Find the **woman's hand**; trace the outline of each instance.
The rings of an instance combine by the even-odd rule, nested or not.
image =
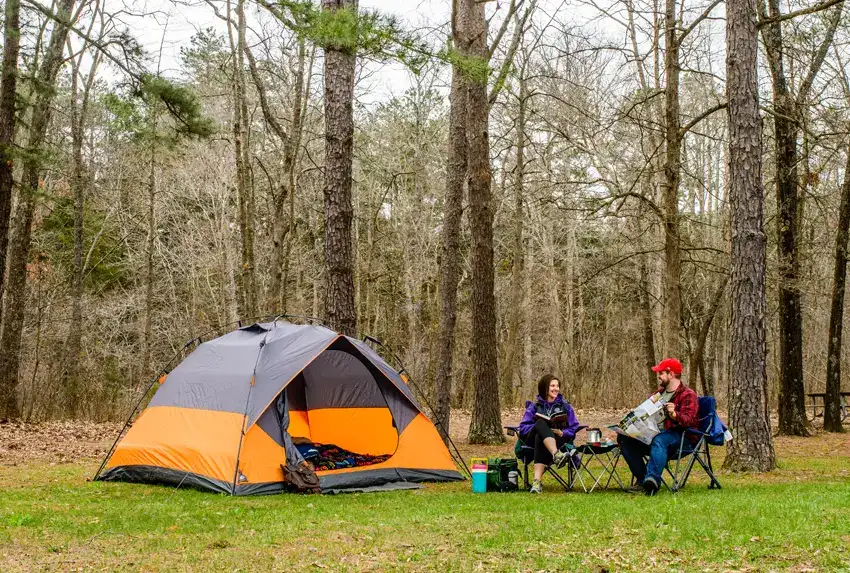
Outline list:
[[[555,436],[559,437],[563,437],[563,433],[562,430],[558,429],[553,429],[552,431]]]

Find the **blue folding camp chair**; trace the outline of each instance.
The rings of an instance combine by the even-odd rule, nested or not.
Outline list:
[[[698,463],[706,472],[710,480],[709,489],[721,489],[721,485],[714,474],[710,454],[709,446],[722,446],[725,442],[725,433],[727,428],[720,419],[716,412],[716,399],[712,396],[700,396],[698,400],[698,413],[699,423],[697,428],[689,428],[684,432],[677,450],[669,452],[666,470],[672,481],[669,485],[663,480],[670,491],[675,492],[684,487],[695,464]],[[694,444],[686,436],[696,436],[697,440]],[[671,470],[671,464],[675,460],[675,467]]]
[[[674,493],[685,486],[693,467],[697,463],[705,470],[710,480],[709,489],[721,489],[721,485],[714,474],[710,455],[709,446],[722,446],[725,442],[725,433],[727,428],[720,419],[716,412],[716,399],[711,396],[698,397],[698,417],[699,423],[697,427],[687,429],[683,434],[679,444],[672,446],[668,449],[668,457],[665,470],[669,480],[661,476],[661,485]],[[686,438],[690,435],[699,437],[695,443]],[[644,462],[648,464],[648,456],[644,456]],[[632,486],[637,482],[632,476]],[[676,465],[671,468],[673,461]]]

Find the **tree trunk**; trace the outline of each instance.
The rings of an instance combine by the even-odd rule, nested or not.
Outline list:
[[[63,356],[62,381],[67,397],[68,412],[73,416],[77,413],[79,393],[77,382],[77,375],[81,343],[83,264],[83,224],[85,177],[85,168],[82,155],[84,117],[85,111],[79,103],[79,60],[73,60],[70,114],[73,169],[70,183],[74,200],[73,214],[74,218],[74,271],[72,276],[71,293],[72,312]]]
[[[524,258],[524,215],[523,211],[524,191],[526,110],[527,104],[527,84],[524,77],[524,65],[519,80],[520,85],[519,106],[516,127],[516,164],[514,172],[515,186],[513,260],[510,290],[510,303],[504,367],[502,371],[503,381],[502,385],[503,395],[506,403],[512,404],[517,400],[513,389],[519,386],[514,384],[513,380],[516,374],[522,348],[519,342],[522,325],[525,263]]]
[[[657,376],[651,369],[656,363],[654,333],[653,329],[652,310],[650,302],[648,271],[646,260],[646,255],[640,255],[640,262],[639,297],[641,312],[645,360],[648,374],[648,382],[647,386],[650,392],[658,389]]]
[[[298,186],[299,150],[302,132],[302,127],[306,114],[306,105],[309,100],[310,92],[310,82],[313,60],[312,53],[306,72],[307,80],[305,89],[305,65],[306,47],[304,38],[299,38],[299,55],[295,83],[295,100],[293,105],[291,123],[291,140],[288,150],[290,154],[284,161],[285,174],[289,179],[290,192],[289,196],[288,227],[285,250],[283,258],[283,269],[280,289],[279,312],[288,313],[288,292],[287,287],[291,262],[292,246],[296,239],[295,198]]]
[[[665,157],[661,189],[665,234],[664,312],[664,355],[669,356],[678,356],[681,351],[681,288],[680,281],[681,265],[679,229],[678,192],[681,164],[681,144],[679,108],[679,42],[676,32],[676,0],[666,0],[665,27],[665,47],[664,62],[666,82],[665,93]]]
[[[691,367],[691,371],[695,373],[701,382],[703,394],[713,396],[714,392],[713,381],[710,385],[706,379],[704,359],[706,343],[713,320],[722,302],[725,289],[729,276],[724,276],[713,297],[699,331],[695,346]]]
[[[293,232],[294,222],[295,176],[297,147],[300,130],[302,93],[304,82],[304,70],[306,50],[304,39],[300,37],[298,58],[293,89],[290,133],[287,133],[277,120],[267,98],[266,89],[251,51],[243,44],[243,49],[249,64],[249,69],[256,87],[263,115],[266,121],[281,141],[283,146],[283,175],[275,201],[272,226],[272,259],[270,276],[271,280],[264,311],[270,313],[285,312],[284,294],[285,288],[284,267],[291,241],[287,242],[286,252],[284,252],[284,241],[289,233]],[[286,215],[289,206],[288,222]]]
[[[36,94],[31,117],[26,158],[24,160],[19,199],[15,214],[15,231],[10,244],[9,271],[2,336],[0,340],[0,388],[4,389],[4,401],[5,416],[12,418],[19,417],[16,392],[20,358],[20,349],[27,295],[26,290],[27,265],[31,241],[32,223],[41,181],[39,175],[41,166],[42,148],[51,116],[51,107],[55,94],[56,80],[63,61],[63,48],[67,37],[71,15],[75,0],[60,0],[57,9],[58,20],[51,33],[49,44],[37,73],[36,81],[40,87]]]
[[[65,347],[65,354],[62,360],[62,383],[68,398],[68,411],[72,416],[78,413],[83,400],[79,383],[79,368],[82,334],[82,311],[83,283],[86,263],[83,258],[84,242],[84,207],[85,193],[90,183],[82,153],[85,122],[91,90],[95,79],[100,60],[100,53],[95,55],[86,81],[81,94],[78,93],[81,66],[83,57],[86,51],[82,50],[78,56],[72,60],[71,112],[70,116],[72,143],[73,172],[71,182],[74,199],[74,269],[71,288],[72,310]]]
[[[81,396],[78,381],[78,367],[80,356],[82,329],[83,264],[83,233],[84,193],[86,185],[85,169],[82,156],[83,116],[76,101],[77,97],[77,74],[75,70],[73,82],[71,113],[73,170],[71,182],[74,198],[74,270],[71,287],[72,309],[65,349],[63,383],[68,399],[68,412],[72,415],[76,414]]]
[[[146,243],[145,305],[145,318],[143,330],[143,343],[144,347],[142,365],[141,378],[146,380],[151,373],[152,345],[152,319],[155,276],[154,271],[154,252],[156,241],[155,199],[156,195],[156,143],[151,140],[149,154],[148,193],[148,215],[147,219],[148,225]],[[157,123],[156,116],[152,118],[153,130],[155,133]]]
[[[228,37],[232,54],[233,94],[233,121],[234,151],[236,167],[236,177],[241,243],[241,258],[240,271],[238,275],[239,309],[240,318],[247,319],[255,317],[256,311],[254,264],[254,212],[250,181],[250,150],[244,69],[245,33],[244,0],[238,0],[236,8],[237,25],[237,37],[234,42],[230,21],[230,0],[228,0]]]
[[[850,148],[847,149],[847,159],[842,187],[839,221],[836,237],[832,303],[829,328],[826,381],[826,395],[824,401],[824,431],[843,432],[840,407],[841,364],[842,337],[846,275],[848,254],[848,238],[850,234]]]
[[[353,215],[352,192],[353,128],[353,98],[356,57],[355,48],[345,45],[327,45],[325,49],[324,84],[325,135],[324,202],[325,225],[324,248],[326,274],[325,303],[325,314],[332,328],[337,329],[348,335],[356,333],[356,316],[354,296],[352,228]],[[346,10],[356,12],[358,8],[358,0],[323,0],[323,10],[331,12]]]
[[[838,27],[843,6],[843,1],[834,8],[823,40],[814,55],[795,98],[785,76],[782,24],[779,20],[762,27],[762,33],[771,73],[773,86],[777,212],[778,255],[779,263],[779,354],[780,384],[779,403],[779,434],[809,436],[809,426],[805,413],[805,393],[803,373],[802,322],[801,295],[799,285],[800,268],[798,239],[800,210],[797,144],[801,106],[807,101],[808,94]],[[779,0],[767,0],[767,11],[762,4],[761,18],[777,18],[781,15]]]
[[[798,227],[797,162],[797,152],[796,147],[797,131],[787,114],[793,114],[793,108],[778,102],[774,119],[776,139],[775,159],[777,186],[777,219],[779,271],[779,352],[780,378],[779,409],[779,433],[790,435],[808,435],[804,398],[802,346],[802,321],[801,296],[798,285],[799,269],[797,231]],[[779,99],[788,100],[787,93]]]
[[[0,85],[0,318],[2,318],[2,300],[4,288],[8,241],[8,235],[11,211],[14,167],[14,145],[16,121],[15,106],[18,58],[20,47],[20,0],[6,0],[4,12],[4,41],[2,71],[2,77]],[[4,410],[10,395],[14,398],[14,393],[10,394],[0,387],[0,416]]]
[[[757,83],[757,59],[758,49],[755,0],[727,0],[727,87],[730,160],[730,195],[732,242],[731,273],[732,331],[731,370],[735,378],[730,381],[729,404],[730,425],[735,436],[728,446],[724,467],[744,471],[769,471],[776,466],[768,413],[765,316],[766,308],[765,281],[765,244],[763,205],[764,200],[761,177],[762,126],[758,108]]]
[[[491,188],[491,173],[488,126],[489,116],[487,74],[478,70],[468,81],[467,119],[468,169],[467,174],[472,242],[472,330],[473,334],[471,354],[475,391],[469,435],[469,442],[479,444],[504,442],[504,436],[501,425],[497,355],[496,314],[494,286],[493,238],[493,220]],[[487,36],[487,23],[484,3],[473,0],[461,0],[464,29],[469,39],[469,55],[480,63],[488,60]]]
[[[446,442],[450,424],[450,409],[451,403],[457,296],[457,291],[460,278],[460,238],[464,185],[467,167],[466,117],[467,99],[467,82],[462,70],[456,63],[453,67],[450,100],[449,135],[446,174],[446,189],[444,202],[442,230],[442,245],[439,289],[441,310],[439,320],[438,357],[435,379],[435,424]],[[453,12],[452,31],[454,48],[460,51],[466,49],[459,14]],[[459,4],[454,2],[454,10]]]

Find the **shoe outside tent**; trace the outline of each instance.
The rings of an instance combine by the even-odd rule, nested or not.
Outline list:
[[[160,378],[160,385],[149,404],[109,453],[94,479],[177,485],[235,495],[268,494],[286,490],[282,465],[303,462],[301,451],[306,446],[329,446],[350,456],[348,467],[316,470],[322,493],[407,488],[420,482],[463,480],[435,426],[425,415],[404,379],[366,343],[321,326],[274,321],[247,326],[201,344],[167,375]]]

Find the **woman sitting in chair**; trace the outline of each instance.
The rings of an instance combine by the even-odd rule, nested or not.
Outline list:
[[[527,401],[524,414],[518,428],[520,439],[528,446],[534,448],[534,478],[530,493],[542,493],[542,476],[547,466],[554,465],[560,469],[570,457],[568,453],[561,450],[564,444],[572,442],[580,426],[573,409],[560,392],[560,382],[553,374],[545,374],[538,383],[538,396],[534,402]]]

